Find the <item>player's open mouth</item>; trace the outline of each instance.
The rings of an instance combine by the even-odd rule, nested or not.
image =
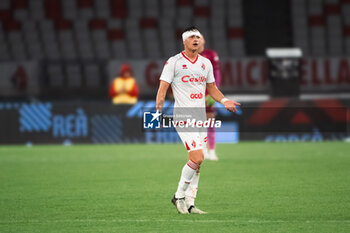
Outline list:
[[[197,43],[192,44],[195,46],[196,46],[199,44]]]

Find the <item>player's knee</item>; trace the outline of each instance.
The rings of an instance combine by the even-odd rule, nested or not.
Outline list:
[[[203,150],[197,150],[195,151],[191,151],[190,154],[190,160],[191,160],[195,163],[199,165],[201,164],[204,159],[204,155]]]

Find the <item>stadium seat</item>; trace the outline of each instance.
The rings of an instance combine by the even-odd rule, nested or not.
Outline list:
[[[81,87],[82,85],[82,72],[80,66],[80,64],[69,63],[65,68],[66,69],[67,79],[67,86],[69,87],[73,87],[73,88],[77,87]]]
[[[110,0],[110,11],[112,18],[126,18],[128,15],[127,6],[128,8],[127,0]]]
[[[344,0],[340,2],[343,4],[341,6],[342,10],[343,28],[343,33],[345,48],[345,53],[348,57],[350,54],[350,2],[349,0],[345,1]]]
[[[162,19],[172,19],[176,17],[176,0],[162,0],[161,3],[161,15]]]
[[[191,20],[193,16],[193,10],[192,6],[183,6],[178,8],[178,12],[177,16],[179,20],[182,19],[186,19]]]
[[[28,9],[28,0],[14,0],[12,3],[13,15],[14,19],[15,19],[22,22],[28,20],[29,16]]]
[[[127,19],[126,22],[126,28],[127,28],[126,32],[127,46],[129,51],[130,58],[139,59],[144,58],[144,54],[142,37],[141,36],[139,24],[139,20],[137,19]]]
[[[106,20],[102,19],[94,19],[90,21],[90,28],[92,36],[92,39],[95,50],[96,58],[101,59],[106,59],[110,58],[110,51],[108,42],[107,37],[107,24]]]
[[[148,1],[144,1],[145,7],[145,17],[158,18],[160,14],[159,13],[159,7],[158,0],[146,0]]]
[[[13,22],[7,22],[6,28],[7,32],[7,36],[12,56],[14,60],[18,60],[22,61],[27,59],[27,55],[25,45],[23,42],[24,40],[20,29],[21,27],[20,23],[16,21],[11,21]]]
[[[77,0],[78,2],[78,15],[80,19],[86,20],[90,20],[95,17],[94,12],[94,7],[93,0]]]
[[[212,18],[210,28],[211,34],[211,38],[215,38],[212,41],[211,46],[210,48],[214,49],[218,54],[221,57],[226,57],[229,55],[227,49],[228,48],[226,30],[225,23],[225,19],[223,18],[215,18],[217,19]]]
[[[72,27],[72,22],[68,20],[61,20],[56,23],[56,28],[58,36],[59,45],[62,53],[62,58],[67,59],[75,59],[77,58],[77,54],[74,41]]]
[[[153,59],[157,59],[161,57],[159,46],[160,42],[159,41],[159,37],[157,27],[158,29],[158,21],[154,18],[143,18],[140,23],[142,30],[144,42],[145,42],[145,55],[150,58]]]
[[[129,18],[128,19],[132,20],[136,20],[144,16],[143,13],[143,2],[145,1],[139,0],[129,0],[127,1],[128,7],[128,14]]]
[[[64,77],[63,68],[61,64],[49,64],[47,67],[49,86],[55,88],[64,86]]]
[[[342,25],[341,18],[337,15],[332,15],[327,17],[327,31],[328,51],[328,55],[335,56],[339,56],[343,55],[343,50],[342,29]]]
[[[308,19],[308,15],[305,2],[304,0],[292,0],[291,3],[292,13],[291,11],[292,19],[292,24],[293,36],[294,46],[302,49],[304,55],[308,55],[309,53],[309,36]]]
[[[5,36],[5,33],[1,21],[0,23],[0,61],[7,61],[11,58],[10,57],[9,51],[7,43]]]
[[[243,29],[243,24],[242,5],[241,0],[233,0],[227,2],[227,12],[226,12],[228,17],[227,22],[227,33],[228,43],[230,54],[230,55],[235,57],[240,56],[244,56],[245,54],[244,36]]]
[[[31,20],[29,21],[25,21],[22,23],[22,27],[23,35],[25,40],[26,46],[28,49],[28,54],[30,59],[40,59],[44,58],[44,54],[39,35],[36,22]]]
[[[53,22],[49,20],[42,20],[39,24],[39,28],[40,34],[41,34],[45,52],[45,56],[49,59],[51,59],[56,60],[61,58],[61,54],[58,45],[56,32],[53,25]]]
[[[107,25],[108,29],[122,29],[123,27],[123,21],[121,19],[117,19],[111,18],[113,19],[109,19],[107,22]]]
[[[31,0],[28,2],[29,4],[30,18],[37,21],[43,20],[45,18],[45,14],[44,5],[42,0]]]
[[[229,49],[231,56],[236,57],[240,57],[245,55],[245,47],[243,37],[244,36],[243,29],[240,27],[232,27],[227,30],[227,36],[229,39]]]
[[[308,5],[309,15],[322,15],[323,11],[323,0],[308,0]]]
[[[123,59],[127,58],[126,44],[125,37],[126,39],[125,31],[123,27],[123,21],[120,19],[112,19],[108,21],[107,25],[108,29],[108,40],[110,41],[112,56],[115,59]]]
[[[109,39],[111,40],[111,44],[113,56],[113,58],[118,59],[126,59],[128,58],[125,40],[122,38],[125,38],[125,32],[123,31],[115,31],[111,30],[109,33]]]
[[[174,20],[170,18],[162,19],[159,23],[161,43],[163,57],[167,58],[178,52],[176,46],[176,34],[173,28],[174,28]]]
[[[77,18],[77,6],[76,1],[68,0],[62,0],[63,18],[71,20],[73,20]]]
[[[214,20],[221,18],[226,18],[225,4],[225,0],[218,0],[214,1],[211,1],[210,7],[211,11],[211,19]]]
[[[94,53],[92,47],[92,43],[90,37],[90,31],[88,26],[88,22],[85,20],[75,20],[74,23],[74,31],[77,43],[78,53],[80,58],[83,59],[93,59],[94,57]]]
[[[57,20],[61,19],[62,17],[62,7],[61,0],[46,0],[44,1],[45,13],[46,19]]]
[[[350,1],[346,1],[348,2],[344,2],[342,5],[342,15],[344,23],[344,25],[350,25]]]
[[[110,9],[110,4],[109,0],[98,0],[93,3],[95,3],[94,7],[95,9],[97,19],[98,18],[106,19],[110,18],[111,14]]]
[[[85,83],[87,87],[95,87],[100,86],[100,79],[101,75],[100,73],[100,69],[98,65],[99,64],[84,64],[83,69],[83,74],[85,78]]]

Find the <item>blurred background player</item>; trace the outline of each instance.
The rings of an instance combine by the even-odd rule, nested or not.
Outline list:
[[[112,99],[112,103],[115,104],[134,104],[138,101],[139,89],[136,81],[134,77],[133,78],[133,73],[130,65],[129,64],[125,64],[121,66],[121,68],[119,76],[114,79],[111,84],[109,91],[109,95]]]
[[[219,57],[217,53],[213,50],[207,49],[205,49],[205,39],[202,34],[201,41],[201,45],[199,51],[200,55],[209,59],[212,64],[213,68],[213,71],[216,85],[219,89],[220,86],[221,80],[221,75]],[[204,150],[205,159],[212,160],[219,160],[215,151],[216,137],[215,127],[209,127],[207,130],[207,142],[208,150]],[[207,119],[211,119],[210,118],[214,119],[215,117],[215,101],[206,91],[206,109]]]

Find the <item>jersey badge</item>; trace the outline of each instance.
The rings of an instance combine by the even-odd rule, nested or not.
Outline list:
[[[193,148],[196,148],[196,142],[193,140],[192,144]]]

